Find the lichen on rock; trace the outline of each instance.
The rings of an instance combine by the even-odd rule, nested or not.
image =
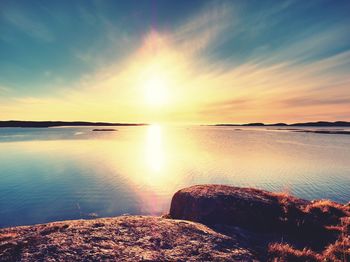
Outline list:
[[[89,220],[80,220],[57,222],[33,226],[15,227],[0,230],[0,261],[109,261],[237,261],[253,261],[254,257],[249,250],[241,246],[232,238],[216,232],[201,224],[187,221],[173,220],[158,217],[140,216],[120,216],[120,217]]]

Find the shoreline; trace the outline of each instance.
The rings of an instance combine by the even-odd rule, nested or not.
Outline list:
[[[121,123],[99,122],[77,121],[23,121],[11,120],[9,121],[0,121],[0,128],[7,128],[11,127],[16,128],[40,128],[61,127],[70,127],[89,126],[93,127],[100,126],[145,126],[149,124],[141,123]]]
[[[11,127],[16,127],[43,128],[56,127],[83,126],[146,126],[151,124],[145,123],[121,123],[101,122],[79,121],[33,121],[11,120],[7,120],[3,121],[0,121],[0,128]],[[199,125],[200,126],[207,126],[228,127],[232,126],[234,127],[238,126],[247,127],[251,126],[252,127],[350,127],[350,122],[344,121],[337,121],[333,122],[327,121],[318,121],[316,122],[309,122],[293,123],[289,124],[285,123],[274,123],[270,124],[260,123],[248,123],[244,124],[226,123]]]
[[[251,188],[243,188],[220,185],[199,185],[179,190],[173,197],[169,214],[161,217],[151,216],[123,216],[83,220],[72,220],[27,226],[19,226],[0,229],[0,256],[3,261],[23,260],[30,261],[51,259],[72,261],[81,260],[121,259],[125,261],[155,261],[159,260],[200,261],[264,261],[268,259],[308,259],[312,261],[321,261],[326,258],[335,261],[342,256],[349,256],[350,241],[349,237],[350,219],[350,203],[344,205],[327,200],[308,201],[290,196]]]

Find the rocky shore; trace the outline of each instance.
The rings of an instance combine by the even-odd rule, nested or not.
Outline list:
[[[340,204],[327,200],[307,201],[284,194],[280,194],[249,188],[242,188],[219,185],[201,185],[179,190],[173,197],[169,214],[162,217],[136,216],[125,216],[87,220],[80,220],[57,222],[39,225],[0,229],[0,261],[350,261],[350,206]]]

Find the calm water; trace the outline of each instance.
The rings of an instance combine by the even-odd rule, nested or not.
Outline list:
[[[0,227],[15,225],[24,225],[59,220],[109,216],[124,214],[150,214],[157,215],[167,212],[173,193],[184,187],[197,184],[216,183],[240,186],[250,186],[275,191],[284,191],[306,199],[327,198],[341,202],[350,201],[350,136],[306,133],[301,133],[263,128],[208,127],[172,127],[150,126],[148,127],[118,127],[118,132],[92,132],[92,127],[74,128],[52,128],[48,129],[4,128],[0,129]]]

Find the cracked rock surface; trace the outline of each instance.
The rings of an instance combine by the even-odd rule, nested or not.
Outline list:
[[[197,223],[156,217],[142,216],[120,216],[120,217],[89,220],[78,220],[58,222],[31,226],[26,226],[0,229],[0,261],[7,261],[138,261],[253,261],[254,257],[248,249],[242,247],[233,236],[229,237],[216,232],[201,224]]]

